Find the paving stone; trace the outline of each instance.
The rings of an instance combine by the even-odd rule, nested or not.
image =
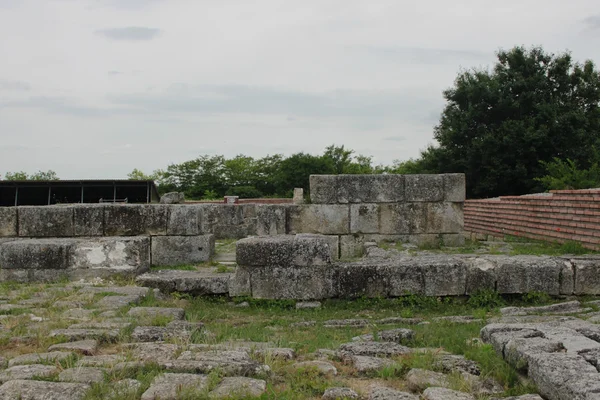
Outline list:
[[[369,321],[362,319],[345,319],[341,320],[330,320],[324,321],[323,326],[327,328],[351,327],[365,327],[369,325]]]
[[[17,365],[0,372],[0,384],[12,380],[27,379],[31,379],[34,377],[47,377],[58,373],[58,369],[54,366],[45,365],[37,364],[31,364],[27,365]]]
[[[492,398],[489,400],[544,400],[543,398],[536,394],[527,394],[525,395],[508,397],[498,398]]]
[[[76,365],[79,367],[111,367],[119,363],[124,361],[124,357],[120,355],[111,354],[107,355],[85,356],[79,359]]]
[[[416,392],[420,392],[429,387],[446,387],[451,386],[447,376],[441,373],[436,372],[417,368],[412,368],[406,376],[407,387],[412,391]]]
[[[439,369],[446,373],[457,372],[464,372],[473,375],[480,375],[481,371],[477,363],[471,360],[467,360],[464,356],[458,355],[441,355],[438,357],[436,357],[433,364],[434,368]]]
[[[528,307],[509,307],[501,308],[500,311],[503,315],[522,315],[533,314],[556,313],[560,314],[563,313],[569,313],[582,312],[581,302],[577,301],[569,301],[571,302],[559,303],[546,306]]]
[[[370,387],[369,391],[370,391],[369,395],[368,400],[419,400],[419,396],[414,395],[410,393],[404,392],[394,389],[382,386],[375,385]]]
[[[209,393],[209,398],[214,399],[224,399],[232,397],[257,397],[263,394],[266,390],[266,382],[263,380],[255,379],[244,377],[226,377],[220,382],[214,390]]]
[[[298,309],[317,309],[321,308],[322,305],[321,302],[315,301],[313,302],[297,302],[295,308]]]
[[[376,324],[386,325],[387,324],[399,324],[416,325],[424,321],[423,319],[419,318],[410,318],[394,317],[391,317],[382,319],[376,321]]]
[[[67,340],[72,341],[78,341],[83,340],[94,339],[98,340],[102,342],[113,342],[117,340],[119,336],[119,330],[113,329],[106,330],[104,329],[57,329],[50,332],[49,337],[55,337],[59,336],[67,338]]]
[[[359,342],[346,343],[339,346],[339,354],[344,358],[354,355],[365,356],[370,356],[374,357],[379,356],[389,357],[401,355],[405,355],[411,353],[411,349],[393,342],[376,342],[363,341]]]
[[[150,292],[150,288],[146,287],[134,286],[85,286],[78,292],[82,294],[89,293],[96,294],[109,293],[121,295],[126,296],[139,296],[139,298],[145,297]]]
[[[292,366],[297,369],[304,369],[315,368],[320,374],[325,375],[337,375],[337,371],[336,367],[332,364],[328,362],[324,361],[306,361],[302,362],[296,363]]]
[[[65,319],[84,320],[91,319],[94,312],[94,310],[83,309],[77,308],[66,310],[60,315]]]
[[[172,333],[169,329],[165,327],[155,326],[137,326],[133,331],[130,338],[134,341],[143,342],[149,342],[164,341]]]
[[[229,294],[231,273],[220,273],[213,269],[204,268],[204,269],[196,271],[163,270],[142,274],[136,278],[136,283],[160,289],[161,293],[169,293],[173,292],[184,293],[195,295],[208,295]]]
[[[291,360],[296,358],[296,354],[294,350],[290,348],[265,348],[261,349],[247,349],[254,354],[261,357],[267,357],[276,359],[287,360]]]
[[[82,400],[85,396],[90,387],[89,385],[80,383],[71,383],[53,382],[39,381],[13,380],[0,386],[0,400]]]
[[[48,364],[57,362],[69,358],[75,354],[71,352],[67,352],[55,351],[54,352],[42,353],[36,353],[24,354],[13,358],[9,361],[8,366],[10,367],[18,365],[33,364],[40,364],[44,363]]]
[[[267,374],[270,372],[270,368],[251,359],[247,353],[242,351],[188,351],[183,352],[177,360],[171,360],[158,362],[162,367],[169,371],[178,372],[184,372],[207,373],[216,369],[220,370],[224,375],[233,376],[253,376]]]
[[[174,308],[152,307],[134,307],[129,310],[127,314],[128,316],[153,318],[158,317],[168,317],[177,320],[182,320],[185,314],[185,310],[181,308]]]
[[[477,323],[483,322],[483,320],[470,316],[445,316],[441,317],[436,317],[431,320],[434,322],[438,322],[436,323],[444,322],[460,324]]]
[[[175,344],[161,343],[135,343],[133,344],[127,344],[123,346],[132,350],[132,356],[137,359],[145,361],[153,361],[170,360],[175,359],[177,354],[179,351],[179,346]]]
[[[302,321],[300,322],[292,323],[291,322],[290,327],[309,327],[314,326],[316,325],[316,321]]]
[[[142,296],[136,295],[123,296],[117,295],[119,296],[107,296],[102,298],[102,299],[95,303],[95,307],[103,309],[117,309],[129,305],[137,303],[142,299]]]
[[[80,308],[84,307],[85,303],[84,301],[66,300],[61,300],[54,302],[52,306],[55,308],[66,308],[73,309]]]
[[[105,374],[104,371],[98,368],[84,367],[77,367],[63,370],[59,375],[59,380],[63,382],[93,383],[103,382]]]
[[[437,387],[430,387],[424,391],[422,396],[423,400],[475,400],[475,397],[467,393],[461,392],[456,391],[445,388]]]
[[[151,385],[141,396],[141,400],[178,400],[181,393],[190,394],[196,392],[200,392],[206,389],[208,384],[208,380],[207,376],[194,374],[182,373],[180,374],[166,373],[155,378]]]
[[[383,358],[366,356],[350,356],[349,360],[357,371],[359,373],[368,373],[381,370],[382,369],[393,364],[393,360]]]
[[[345,387],[335,387],[326,389],[322,397],[322,400],[337,400],[354,399],[358,399],[361,397],[355,391],[349,388]]]

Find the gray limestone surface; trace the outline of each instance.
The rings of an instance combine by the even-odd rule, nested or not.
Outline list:
[[[82,400],[90,388],[88,384],[39,381],[19,380],[13,380],[0,386],[0,400]]]
[[[152,264],[158,266],[170,266],[201,263],[209,260],[214,253],[215,248],[214,235],[210,234],[206,235],[186,236],[156,236],[152,237]]]

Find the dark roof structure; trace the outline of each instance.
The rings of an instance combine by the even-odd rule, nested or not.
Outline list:
[[[86,203],[112,203],[116,202],[129,203],[147,203],[158,202],[160,198],[154,180],[64,180],[42,181],[29,180],[21,181],[0,181],[0,206],[40,205]]]

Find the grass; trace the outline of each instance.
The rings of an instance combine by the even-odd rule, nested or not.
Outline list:
[[[505,388],[504,396],[513,396],[535,392],[535,388],[502,359],[490,346],[473,340],[490,317],[497,316],[499,307],[515,305],[539,305],[557,301],[543,293],[530,293],[522,296],[504,297],[492,291],[480,291],[467,298],[441,298],[407,294],[399,298],[361,298],[353,300],[325,300],[320,309],[295,309],[295,301],[239,298],[235,302],[248,301],[249,307],[235,307],[227,297],[193,297],[186,295],[155,296],[153,291],[136,306],[149,307],[180,307],[186,309],[185,319],[191,322],[202,321],[209,334],[198,332],[188,339],[174,343],[184,346],[194,343],[215,344],[238,340],[272,343],[275,347],[288,347],[294,349],[299,361],[310,360],[318,349],[333,349],[359,335],[374,334],[384,329],[409,328],[416,334],[408,346],[430,348],[425,352],[395,358],[393,364],[367,376],[358,374],[353,367],[338,360],[331,360],[340,373],[334,377],[321,375],[313,369],[297,369],[292,366],[295,361],[280,360],[268,355],[252,354],[257,360],[270,366],[273,373],[267,378],[267,391],[260,399],[319,399],[326,388],[336,386],[347,386],[365,394],[369,384],[379,382],[405,391],[404,377],[411,368],[437,369],[435,361],[436,353],[443,351],[463,355],[479,364],[484,377],[494,378]],[[60,318],[65,309],[52,307],[49,301],[50,306],[44,310],[33,310],[47,321],[34,323],[26,313],[8,313],[1,321],[7,333],[0,335],[0,353],[8,359],[20,354],[46,351],[49,345],[66,340],[59,337],[50,337],[48,332],[77,322]],[[106,399],[137,400],[157,376],[165,372],[158,364],[147,364],[140,368],[107,372],[103,383],[93,384],[85,400]],[[50,300],[81,300],[76,288],[59,285],[23,285],[6,283],[0,285],[0,295],[13,299],[34,297],[39,293],[50,293]],[[132,326],[122,330],[117,343],[100,343],[100,354],[121,354],[130,357],[130,351],[121,345],[129,341],[135,325],[147,324],[165,327],[171,319],[167,317],[133,318],[126,315],[130,306],[117,310],[116,316],[133,322]],[[384,325],[377,321],[390,317],[414,317],[430,320],[435,316],[462,315],[475,317],[484,321],[465,324],[433,321],[427,325],[392,324]],[[363,319],[369,322],[366,327],[325,328],[322,322],[334,319]],[[115,383],[126,378],[137,379],[142,385],[131,392],[114,392]],[[182,390],[180,399],[208,399],[208,391],[193,392]],[[451,375],[452,387],[470,390],[470,384],[461,377]],[[216,371],[209,375],[210,388],[215,387],[223,377]],[[59,362],[60,369],[76,366],[77,357]],[[301,321],[316,321],[315,325],[298,328],[289,325]],[[31,340],[18,343],[10,340],[10,336],[31,336]],[[98,322],[108,320],[97,312],[92,317]],[[94,299],[112,294],[108,291],[93,295]],[[94,309],[94,302],[88,302],[85,308]]]

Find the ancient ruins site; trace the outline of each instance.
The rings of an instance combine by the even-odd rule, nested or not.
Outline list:
[[[567,253],[557,246],[508,238],[473,241],[464,228],[465,175],[386,175],[313,175],[310,180],[310,203],[299,200],[291,204],[186,204],[175,196],[172,204],[70,204],[51,206],[0,207],[0,400],[185,399],[272,399],[467,400],[471,399],[568,400],[600,400],[600,255]]]

